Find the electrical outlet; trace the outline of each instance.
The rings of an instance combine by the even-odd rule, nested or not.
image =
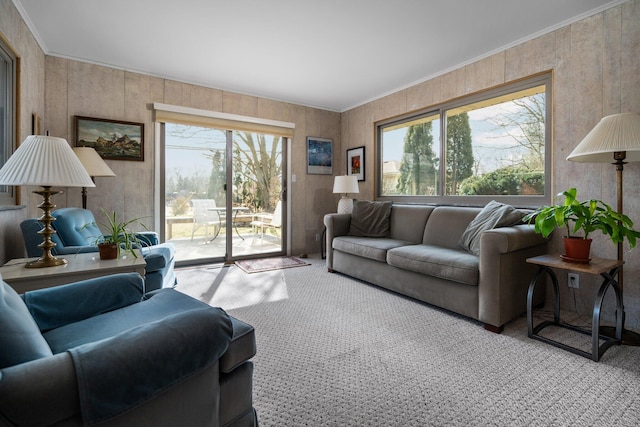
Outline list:
[[[568,273],[568,287],[573,288],[579,288],[579,274],[575,273]]]
[[[315,239],[316,241],[320,241],[321,239],[321,235],[320,233],[316,233],[315,235]]]

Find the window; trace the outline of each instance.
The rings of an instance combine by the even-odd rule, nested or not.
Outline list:
[[[4,41],[0,36],[0,167],[3,166],[13,151],[15,141],[16,105],[16,66],[17,60],[15,56]],[[0,206],[15,205],[14,188],[15,187],[0,185]]]
[[[437,203],[483,205],[493,199],[520,206],[531,206],[545,203],[549,200],[551,140],[550,136],[551,98],[551,74],[547,73],[478,94],[442,104],[433,108],[378,123],[376,127],[378,157],[381,161],[378,165],[377,199],[411,203]]]

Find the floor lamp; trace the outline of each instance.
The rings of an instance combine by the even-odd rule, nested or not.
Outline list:
[[[56,245],[50,239],[55,232],[50,224],[56,219],[51,216],[51,210],[56,207],[51,201],[51,196],[61,192],[51,190],[51,186],[62,187],[94,187],[95,185],[65,139],[48,136],[31,135],[15,151],[0,170],[0,185],[28,185],[41,186],[42,190],[33,192],[42,196],[44,201],[38,206],[44,213],[39,219],[44,227],[39,233],[43,236],[43,242],[39,246],[43,251],[42,257],[35,261],[26,264],[26,267],[48,267],[66,264],[66,259],[59,259],[52,255],[51,251]]]
[[[104,161],[94,148],[88,147],[73,147],[73,151],[81,162],[94,183],[95,183],[95,177],[114,177],[115,174]],[[86,187],[82,187],[82,205],[83,209],[87,209],[87,192]]]
[[[640,161],[640,113],[624,113],[604,117],[573,151],[566,160],[588,163],[613,163],[616,167],[617,195],[617,211],[623,214],[623,173],[624,163]],[[623,326],[622,343],[629,345],[640,345],[640,334],[624,329],[624,304],[623,306]],[[623,280],[623,267],[619,267],[618,282],[624,303]],[[617,252],[618,260],[623,260],[623,243],[618,243]],[[613,328],[605,327],[602,332],[608,336],[614,336]]]

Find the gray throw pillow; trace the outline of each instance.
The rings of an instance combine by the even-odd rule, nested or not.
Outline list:
[[[0,280],[0,369],[12,366],[47,356],[51,356],[52,352],[20,296],[7,284]]]
[[[390,218],[392,202],[375,202],[354,200],[354,204],[351,216],[350,228],[348,235],[360,237],[388,237],[390,234]]]
[[[494,201],[490,201],[469,224],[459,240],[458,244],[463,248],[472,254],[479,255],[480,249],[480,237],[483,232],[495,228],[511,226],[520,222],[525,215],[525,213],[516,209],[512,206]]]

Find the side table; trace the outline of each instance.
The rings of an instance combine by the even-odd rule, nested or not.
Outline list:
[[[25,268],[25,264],[35,258],[12,259],[0,268],[0,272],[3,280],[13,287],[16,292],[20,294],[28,291],[40,289],[111,274],[129,272],[137,272],[144,278],[146,263],[142,255],[138,250],[138,257],[134,258],[131,254],[112,260],[100,260],[98,252],[58,256],[62,258],[67,259],[68,263],[60,266],[40,268]]]
[[[624,261],[597,258],[593,258],[589,264],[582,264],[567,262],[562,259],[559,254],[548,254],[527,259],[526,261],[539,267],[530,283],[527,298],[527,324],[529,337],[555,346],[590,359],[597,362],[608,348],[621,342],[623,309],[620,289],[615,278]],[[587,330],[560,321],[560,302],[558,282],[557,277],[552,268],[603,276],[603,282],[599,289],[594,302],[591,331]],[[554,321],[542,321],[538,326],[533,326],[533,296],[536,285],[546,273],[551,278],[555,295],[554,306]],[[591,352],[587,352],[560,342],[539,335],[540,331],[551,325],[553,325],[591,336]],[[616,325],[614,337],[605,336],[600,334],[600,321],[601,309],[605,294],[611,286],[615,292],[616,302]]]

